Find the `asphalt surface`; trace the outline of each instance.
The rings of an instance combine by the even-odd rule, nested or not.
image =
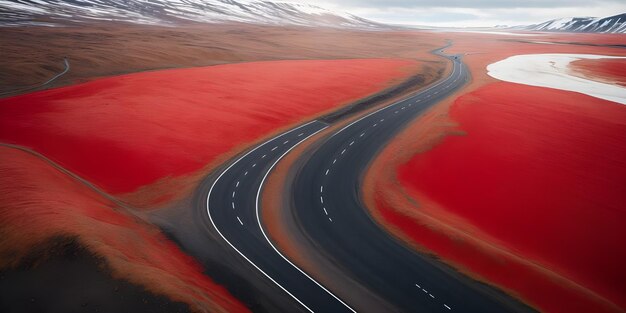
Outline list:
[[[528,311],[527,307],[494,289],[469,279],[431,258],[417,253],[392,237],[371,219],[361,201],[361,178],[368,165],[385,145],[404,127],[428,108],[464,85],[470,77],[459,56],[446,56],[440,50],[433,52],[453,62],[453,69],[449,76],[410,97],[366,115],[324,139],[306,156],[307,160],[297,174],[293,188],[293,202],[302,232],[356,280],[395,306],[397,311],[414,312],[499,312]],[[355,312],[350,306],[293,264],[273,245],[262,227],[259,210],[261,190],[265,179],[276,163],[293,148],[311,136],[325,129],[329,125],[320,121],[313,121],[282,134],[261,144],[230,164],[211,185],[207,198],[207,212],[212,225],[233,250],[291,297],[297,304],[312,312]]]
[[[285,258],[272,244],[261,226],[259,207],[261,186],[270,170],[290,150],[309,137],[326,128],[327,124],[317,121],[313,121],[278,136],[258,146],[234,162],[220,174],[211,187],[207,199],[207,212],[212,224],[221,236],[238,254],[290,296],[300,305],[311,312],[354,312],[351,308]]]

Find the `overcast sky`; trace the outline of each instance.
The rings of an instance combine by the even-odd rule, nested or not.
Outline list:
[[[557,18],[576,16],[587,16],[604,17],[618,14],[626,13],[626,0],[605,0],[601,1],[589,0],[525,0],[517,1],[495,0],[286,0],[290,2],[307,3],[338,11],[343,11],[376,21],[387,23],[419,25],[446,26],[460,26],[464,27],[506,25],[511,26],[538,23]]]

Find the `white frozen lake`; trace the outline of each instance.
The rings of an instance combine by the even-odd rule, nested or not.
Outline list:
[[[488,75],[500,80],[516,83],[557,89],[582,93],[594,97],[615,102],[622,104],[626,104],[626,88],[621,86],[593,80],[586,78],[571,75],[570,63],[577,60],[586,59],[620,58],[625,60],[626,57],[588,54],[528,54],[512,56],[487,66]]]

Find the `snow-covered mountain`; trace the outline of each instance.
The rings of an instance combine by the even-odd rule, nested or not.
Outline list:
[[[145,24],[178,24],[188,22],[212,23],[229,22],[236,22],[278,25],[293,25],[367,29],[386,28],[386,25],[367,20],[348,13],[336,12],[312,5],[264,1],[208,0],[0,0],[0,26],[39,25],[55,26],[71,23],[83,23],[91,21],[121,21]]]
[[[603,18],[587,17],[577,17],[557,19],[538,24],[525,27],[523,28],[528,30],[545,31],[579,32],[617,33],[626,33],[626,13],[622,14]]]

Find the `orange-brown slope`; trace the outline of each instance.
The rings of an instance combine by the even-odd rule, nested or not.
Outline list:
[[[164,295],[175,301],[187,303],[195,312],[247,312],[246,308],[221,287],[202,274],[202,270],[193,259],[183,253],[156,228],[140,221],[90,188],[82,184],[32,153],[5,146],[0,146],[0,269],[16,268],[31,253],[33,248],[44,244],[53,238],[62,237],[78,238],[78,243],[97,256],[104,259],[113,276],[144,287],[156,294]]]

